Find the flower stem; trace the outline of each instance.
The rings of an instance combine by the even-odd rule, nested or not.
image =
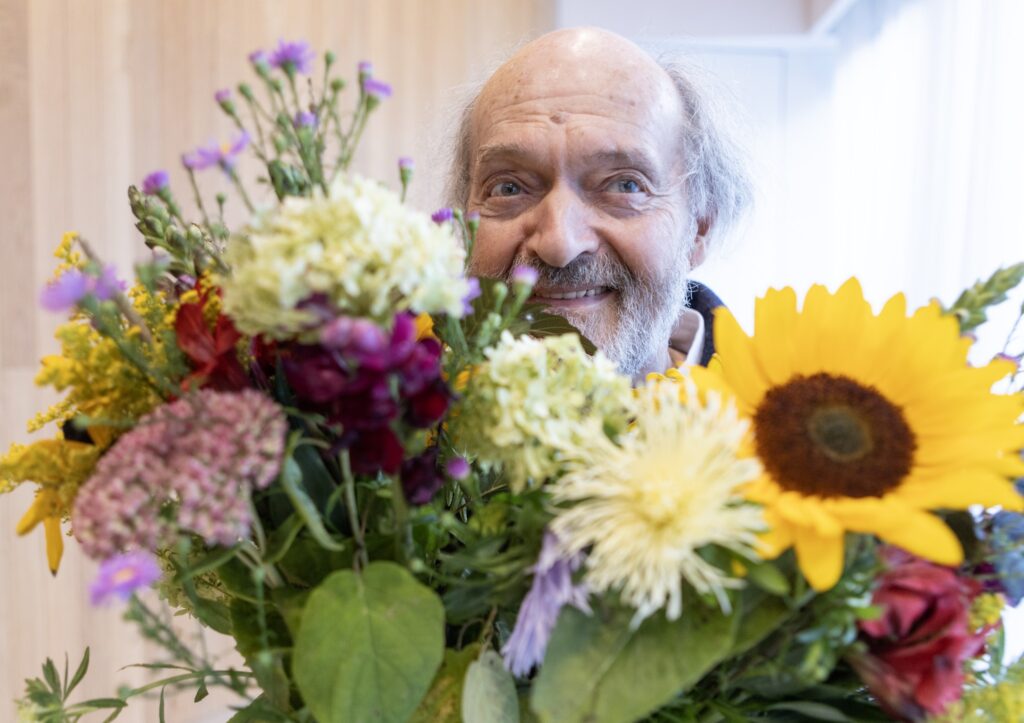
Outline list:
[[[195,174],[191,168],[186,168],[197,207],[202,217],[207,230],[212,234],[213,230],[209,217],[206,211],[198,185],[196,181]]]
[[[343,450],[340,456],[340,464],[342,472],[347,511],[352,534],[357,546],[357,553],[355,560],[359,570],[369,565],[362,529],[359,523],[356,499],[354,477],[351,470],[350,456],[348,450]]]

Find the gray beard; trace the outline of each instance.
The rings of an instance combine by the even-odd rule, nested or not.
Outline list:
[[[542,289],[554,286],[585,287],[610,287],[613,291],[613,319],[609,325],[604,313],[551,310],[564,317],[616,364],[622,374],[634,377],[666,352],[671,332],[687,301],[687,277],[690,270],[685,254],[680,253],[671,267],[662,269],[656,278],[640,279],[616,258],[603,255],[582,255],[564,267],[552,267],[536,258],[517,257],[511,267],[528,266],[536,270],[539,276],[537,286]]]

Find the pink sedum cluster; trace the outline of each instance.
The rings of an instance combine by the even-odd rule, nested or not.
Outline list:
[[[268,487],[279,471],[288,427],[283,411],[272,400],[257,391],[223,392],[204,390],[155,409],[116,442],[100,460],[92,476],[79,490],[72,514],[73,531],[89,557],[104,559],[129,550],[154,550],[171,543],[179,530],[196,533],[209,544],[230,545],[249,533],[251,519],[249,498],[252,490]]]

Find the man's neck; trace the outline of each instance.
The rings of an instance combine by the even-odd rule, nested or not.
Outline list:
[[[667,345],[656,354],[633,375],[633,384],[638,385],[644,382],[648,374],[653,373],[662,373],[673,366],[672,360]]]

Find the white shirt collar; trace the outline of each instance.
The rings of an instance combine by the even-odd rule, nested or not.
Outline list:
[[[673,365],[677,367],[693,364],[699,364],[702,357],[705,333],[705,323],[702,315],[694,309],[687,307],[683,311],[670,335],[669,344],[669,354]]]

